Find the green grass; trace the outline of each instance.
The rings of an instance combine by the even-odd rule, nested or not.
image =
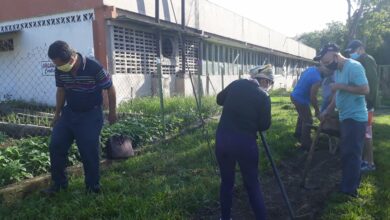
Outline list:
[[[348,198],[342,195],[335,193],[332,195],[323,214],[322,219],[327,220],[335,219],[352,220],[365,219],[363,220],[378,219],[382,220],[390,219],[390,149],[390,140],[389,136],[390,126],[390,116],[388,113],[378,116],[376,116],[373,128],[374,130],[374,157],[377,169],[376,171],[365,175],[363,177],[361,186],[359,190],[359,198]]]
[[[132,139],[133,148],[151,143],[164,137],[164,130],[166,135],[173,135],[177,134],[182,130],[192,125],[198,120],[195,99],[190,97],[176,97],[174,98],[167,98],[164,100],[170,113],[165,116],[164,123],[158,113],[160,111],[158,99],[154,98],[136,99],[130,103],[122,109],[131,112],[135,110],[139,111],[139,115],[122,115],[119,121],[113,125],[105,125],[102,131],[101,139],[103,150],[102,155],[105,156],[105,144],[108,138],[114,134],[120,134],[125,135]],[[0,173],[0,187],[49,172],[49,154],[48,149],[49,137],[29,137],[13,141],[6,141],[7,137],[0,133]],[[219,108],[215,104],[215,97],[208,97],[203,99],[202,111],[205,118],[217,113]],[[37,122],[34,117],[24,118],[17,114],[12,113],[5,116],[10,121],[17,123],[30,123]],[[70,156],[72,159],[70,165],[77,163],[76,158],[81,159],[75,152],[75,146],[73,146]],[[173,113],[174,107],[177,107],[177,111]]]
[[[97,196],[84,194],[83,177],[73,177],[68,192],[63,192],[53,198],[43,198],[37,192],[10,206],[4,204],[0,208],[0,216],[7,216],[11,219],[40,219],[51,218],[66,219],[70,218],[79,219],[104,219],[108,218],[131,219],[187,219],[207,213],[215,213],[218,208],[218,197],[219,179],[214,158],[214,138],[217,122],[213,121],[207,125],[208,137],[211,142],[209,146],[207,139],[201,129],[165,144],[142,148],[140,155],[115,165],[102,173],[102,179],[103,193]],[[293,141],[290,137],[295,119],[290,117],[294,109],[282,109],[282,105],[276,105],[273,110],[273,126],[266,136],[275,160],[278,161],[290,154]],[[266,161],[264,152],[261,152],[261,164],[262,170],[269,169],[269,165]],[[243,185],[239,174],[237,178],[238,185]]]
[[[2,206],[0,210],[1,216],[7,216],[11,219],[38,219],[53,218],[66,219],[70,218],[79,219],[104,219],[109,218],[132,219],[184,219],[204,207],[210,206],[215,207],[217,203],[217,193],[219,180],[211,163],[210,149],[201,132],[196,132],[166,144],[144,148],[141,155],[115,165],[107,171],[102,172],[103,193],[97,196],[84,194],[82,178],[74,178],[68,193],[64,192],[53,198],[44,198],[35,194],[10,207]],[[215,122],[208,127],[210,132],[215,129]]]
[[[137,98],[133,100],[126,102],[120,104],[118,108],[118,112],[129,113],[142,113],[148,115],[155,115],[161,113],[160,102],[159,97],[147,97],[143,98]],[[191,113],[196,115],[197,106],[194,97],[188,97],[176,96],[178,97],[166,98],[164,100],[164,114],[176,114]],[[215,104],[215,97],[211,96],[201,97],[201,103],[200,101],[202,112],[208,113],[211,111],[217,111],[217,107]]]
[[[219,177],[216,172],[216,167],[214,159],[214,138],[217,121],[206,124],[208,137],[211,142],[208,146],[207,138],[202,131],[198,130],[164,144],[143,147],[139,155],[122,162],[117,163],[101,173],[103,193],[99,195],[88,195],[84,193],[83,177],[72,177],[69,190],[51,198],[43,197],[35,193],[11,205],[1,204],[0,209],[0,216],[7,216],[7,219],[49,219],[53,218],[62,219],[191,219],[206,215],[218,213],[218,199]],[[378,171],[364,178],[362,187],[360,191],[362,197],[358,199],[347,199],[336,194],[332,196],[323,215],[322,219],[386,219],[389,214],[389,172],[390,164],[387,159],[390,155],[389,139],[386,135],[390,128],[390,115],[383,115],[376,118],[374,130],[376,151],[375,153]],[[283,101],[273,105],[272,113],[273,117],[271,129],[267,132],[266,136],[274,159],[277,163],[285,158],[293,155],[293,145],[296,141],[291,137],[295,125],[296,115],[293,105]],[[262,172],[270,167],[263,151],[260,150],[260,167]],[[241,176],[237,175],[236,185],[242,186]]]

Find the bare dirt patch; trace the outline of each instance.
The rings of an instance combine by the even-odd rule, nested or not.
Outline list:
[[[340,162],[338,154],[338,150],[335,154],[329,152],[327,140],[325,137],[321,137],[314,153],[306,183],[306,186],[312,189],[306,189],[301,186],[304,166],[307,157],[307,153],[301,152],[297,153],[296,155],[285,160],[278,165],[278,169],[283,183],[288,195],[293,210],[297,219],[318,219],[321,211],[323,210],[325,202],[331,193],[337,190],[337,185],[341,176]],[[277,220],[289,219],[288,209],[283,199],[282,194],[275,177],[271,170],[264,173],[261,170],[260,175],[261,186],[267,210],[268,219]],[[237,186],[235,189],[232,212],[232,219],[243,219],[241,220],[255,219],[252,212],[244,186]],[[214,213],[196,217],[203,219],[219,219],[219,209]]]

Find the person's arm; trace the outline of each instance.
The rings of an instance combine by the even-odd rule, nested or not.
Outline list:
[[[367,78],[365,72],[364,67],[359,63],[355,63],[350,69],[350,73],[349,78],[347,84],[335,83],[330,85],[333,92],[340,90],[359,95],[368,95],[370,90]]]
[[[336,106],[335,102],[335,98],[336,98],[335,94],[333,94],[332,97],[331,101],[325,110],[321,113],[319,117],[320,121],[323,121],[330,113],[334,111]]]
[[[260,109],[260,118],[259,127],[259,131],[262,132],[269,129],[271,125],[271,103],[270,98],[268,95],[264,94],[263,100],[264,100]]]
[[[369,89],[370,87],[370,92],[366,97],[367,102],[368,106],[373,107],[376,105],[376,100],[378,85],[379,81],[378,83],[377,65],[375,61],[372,57],[367,57],[364,67],[365,67],[366,75],[368,81]]]
[[[117,119],[116,114],[116,93],[114,85],[113,85],[107,89],[108,99],[109,105],[109,109],[108,120],[110,124],[111,124],[115,123]]]
[[[56,105],[55,114],[53,120],[52,125],[53,127],[59,118],[61,114],[62,108],[64,107],[65,103],[65,89],[62,87],[57,87],[56,96]]]
[[[230,90],[231,85],[236,82],[233,82],[230,84],[220,92],[217,94],[217,98],[216,101],[218,105],[223,106],[227,95],[229,90]]]
[[[321,82],[320,82],[313,84],[310,91],[310,98],[311,104],[313,107],[315,111],[315,116],[318,117],[319,117],[319,113],[320,113],[318,105],[318,100],[317,96],[319,89],[321,85]]]
[[[227,93],[227,89],[226,88],[224,89],[220,92],[217,94],[217,96],[216,101],[218,105],[223,106],[224,104],[224,102],[226,98]]]
[[[361,95],[365,95],[369,94],[369,88],[368,84],[366,85],[354,86],[356,85],[349,85],[338,83],[334,83],[330,85],[333,92],[338,91],[336,90],[341,90],[346,91],[350,93]]]
[[[116,112],[116,93],[115,88],[113,84],[112,79],[110,75],[100,64],[96,62],[96,63],[99,67],[96,76],[97,83],[102,89],[107,90],[107,92],[109,108],[108,120],[110,124],[111,124],[115,123],[117,119]]]

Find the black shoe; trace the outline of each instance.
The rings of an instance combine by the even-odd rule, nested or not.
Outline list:
[[[296,148],[298,152],[308,152],[310,149],[310,147],[304,146],[299,144],[295,146],[297,147]]]
[[[40,191],[42,195],[49,196],[53,196],[62,190],[66,190],[67,188],[67,186],[55,185],[51,185],[49,188],[45,189],[44,189]]]

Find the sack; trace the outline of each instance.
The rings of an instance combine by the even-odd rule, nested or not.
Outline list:
[[[106,145],[106,154],[108,159],[124,159],[134,155],[134,151],[132,146],[132,142],[130,138],[124,135],[113,135],[107,140]]]

